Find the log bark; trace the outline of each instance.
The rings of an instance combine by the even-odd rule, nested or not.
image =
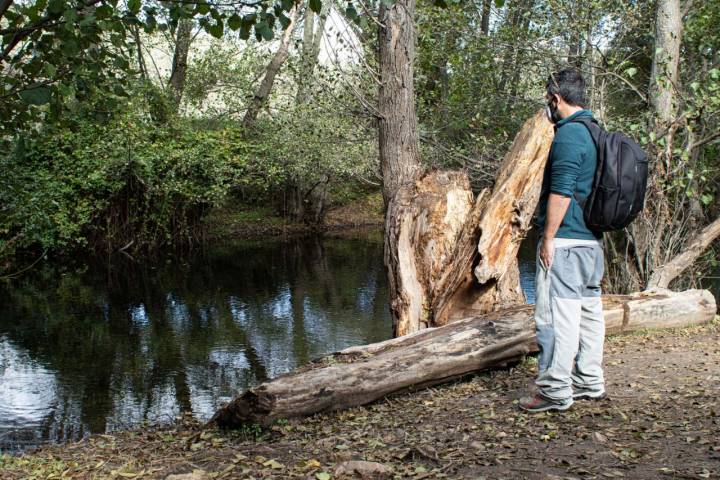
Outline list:
[[[386,214],[386,238],[385,261],[388,273],[394,336],[401,336],[429,327],[438,326],[466,315],[467,311],[484,312],[524,303],[524,296],[520,287],[516,258],[519,247],[529,228],[539,197],[543,173],[553,135],[552,126],[543,113],[539,112],[525,123],[500,167],[495,185],[491,192],[483,191],[474,200],[467,175],[461,172],[428,171],[413,183],[399,188],[389,205]]]
[[[680,254],[675,257],[669,262],[653,271],[646,288],[649,290],[660,288],[668,288],[671,282],[694,263],[694,262],[720,235],[720,217],[713,222],[701,230],[699,234],[692,238]]]
[[[320,412],[344,409],[366,404],[384,397],[446,382],[468,374],[507,364],[535,351],[535,329],[530,305],[468,317],[441,327],[425,329],[405,336],[367,345],[349,348],[329,355],[249,390],[218,411],[210,421],[222,427],[236,427],[249,424],[271,425],[276,419],[307,416]],[[690,290],[676,293],[668,291],[624,296],[607,296],[603,297],[607,333],[617,333],[647,328],[670,327],[707,323],[715,317],[716,309],[714,297],[707,290]]]

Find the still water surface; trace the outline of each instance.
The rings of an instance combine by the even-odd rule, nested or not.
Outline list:
[[[17,450],[45,442],[76,439],[89,433],[105,432],[149,422],[165,422],[186,411],[204,420],[239,391],[328,353],[350,346],[389,339],[391,326],[382,256],[382,237],[380,232],[362,232],[339,236],[317,236],[220,244],[185,261],[178,259],[152,265],[114,259],[111,265],[90,265],[82,272],[62,273],[50,270],[38,272],[0,290],[0,450]],[[532,294],[533,261],[522,261],[521,278],[525,292]]]

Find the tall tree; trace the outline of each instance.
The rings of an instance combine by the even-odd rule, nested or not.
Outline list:
[[[181,18],[178,22],[174,36],[174,48],[171,74],[169,80],[169,85],[172,91],[173,98],[176,108],[180,106],[187,76],[188,58],[193,36],[193,19]]]
[[[678,70],[683,29],[682,14],[680,0],[658,0],[655,21],[655,44],[649,88],[650,92],[649,98],[653,110],[656,126],[660,129],[668,127],[674,119],[676,111],[676,88],[678,84]]]
[[[383,174],[383,196],[386,206],[390,204],[400,188],[416,180],[422,171],[419,153],[417,123],[415,104],[414,81],[415,42],[416,38],[414,19],[416,1],[412,0],[398,0],[392,6],[380,5],[379,48],[380,72],[380,85],[378,93],[379,116],[378,127],[380,161]]]
[[[290,22],[286,28],[281,39],[280,44],[272,59],[268,65],[262,80],[255,93],[246,111],[243,121],[244,127],[249,128],[254,124],[257,116],[272,90],[275,79],[282,66],[289,56],[289,46],[290,42],[298,15],[298,8],[296,4],[289,13]]]
[[[308,101],[308,89],[312,83],[312,77],[319,58],[320,47],[325,28],[325,24],[331,8],[331,1],[325,1],[318,13],[314,12],[310,6],[312,2],[308,0],[308,4],[305,10],[303,26],[303,38],[301,54],[301,60],[298,79],[297,102],[298,104]]]

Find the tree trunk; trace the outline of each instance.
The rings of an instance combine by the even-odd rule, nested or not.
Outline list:
[[[678,84],[678,70],[681,42],[683,29],[682,16],[679,0],[658,0],[657,5],[655,32],[655,52],[653,56],[652,68],[650,80],[650,92],[649,99],[654,111],[658,128],[666,128],[674,119],[676,110],[675,97],[675,88]]]
[[[298,8],[296,4],[289,13],[290,22],[283,34],[279,47],[268,66],[260,85],[252,99],[244,117],[243,122],[245,128],[250,128],[255,122],[259,113],[272,90],[274,82],[276,76],[287,59],[289,54],[289,46],[295,24],[298,14]]]
[[[137,51],[137,57],[138,67],[140,71],[141,77],[144,81],[148,79],[147,69],[142,51],[142,44],[138,25],[133,25],[133,34]]]
[[[428,327],[441,325],[465,315],[465,311],[488,312],[501,307],[524,303],[524,297],[520,288],[516,260],[519,245],[530,226],[530,222],[538,201],[544,168],[553,135],[552,125],[540,111],[525,123],[504,160],[492,192],[483,192],[474,200],[467,176],[460,172],[430,171],[415,182],[400,188],[389,205],[386,215],[386,236],[385,263],[388,269],[394,336],[401,336]]]
[[[472,316],[442,327],[424,330],[407,336],[367,345],[349,348],[327,356],[247,391],[217,412],[211,421],[221,427],[236,427],[252,424],[268,426],[278,419],[307,416],[320,412],[344,409],[366,404],[384,397],[446,382],[462,376],[515,361],[536,350],[535,331],[531,305],[486,314]],[[603,300],[608,334],[648,328],[671,327],[706,323],[714,318],[716,311],[715,299],[708,290],[689,290],[677,293],[667,291],[650,295],[606,296]]]
[[[303,39],[301,56],[300,73],[298,77],[298,87],[296,97],[296,103],[301,104],[307,102],[309,98],[308,93],[308,89],[312,83],[312,78],[316,65],[318,61],[321,42],[324,32],[324,28],[328,15],[330,14],[331,2],[323,2],[321,12],[317,15],[318,20],[315,26],[315,19],[316,15],[309,7],[309,2],[305,9],[303,28]]]
[[[481,30],[485,36],[489,35],[489,26],[490,20],[491,6],[492,0],[484,0],[482,8],[481,25]]]
[[[720,217],[713,222],[705,227],[700,233],[689,241],[680,254],[664,265],[654,270],[647,285],[648,290],[659,288],[668,288],[671,282],[694,263],[694,262],[720,235]]]
[[[176,107],[179,107],[184,90],[187,73],[187,66],[188,58],[192,37],[193,21],[190,19],[179,19],[175,35],[175,45],[173,57],[171,75],[169,80],[169,84],[172,90],[174,100]]]
[[[615,255],[609,255],[608,262],[624,265],[617,276],[624,284],[618,284],[618,290],[632,291],[644,288],[656,268],[669,260],[671,253],[667,249],[668,238],[673,235],[683,238],[684,232],[678,231],[679,225],[673,226],[673,210],[681,208],[681,204],[675,205],[668,199],[666,185],[672,181],[667,176],[673,155],[675,133],[678,127],[675,118],[677,109],[676,98],[679,77],[678,67],[683,28],[679,0],[658,0],[656,8],[655,41],[648,99],[653,112],[648,126],[658,135],[664,135],[664,147],[657,143],[651,144],[649,177],[644,211],[626,230],[628,234],[619,238]]]
[[[402,186],[410,184],[420,177],[422,169],[419,158],[417,124],[415,104],[413,64],[415,59],[415,29],[414,22],[415,0],[398,0],[391,7],[381,3],[379,33],[380,83],[378,98],[380,117],[378,121],[379,150],[383,179],[383,195],[386,206],[389,206],[393,198]]]

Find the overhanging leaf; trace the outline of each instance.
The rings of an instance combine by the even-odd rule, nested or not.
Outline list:
[[[137,14],[140,10],[141,2],[141,0],[128,0],[128,8],[133,14]]]
[[[222,21],[223,20],[219,20],[214,24],[210,25],[208,29],[209,33],[214,37],[219,39],[222,38],[224,30],[224,25]]]
[[[227,20],[227,23],[229,28],[234,31],[239,29],[240,28],[242,24],[242,20],[240,16],[235,13]]]
[[[49,103],[51,98],[51,89],[46,86],[38,86],[34,87],[31,87],[27,89],[20,92],[20,96],[26,103],[34,105],[43,105]]]

